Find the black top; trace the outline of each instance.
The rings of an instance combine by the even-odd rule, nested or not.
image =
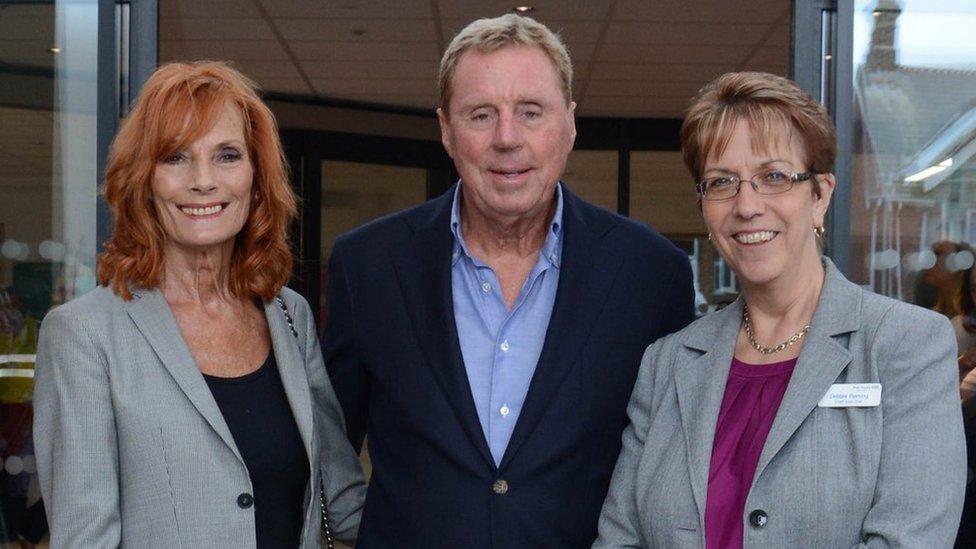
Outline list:
[[[203,375],[228,426],[247,468],[253,487],[257,547],[261,549],[278,548],[293,548],[299,546],[304,520],[304,502],[310,469],[307,454],[284,390],[273,353],[270,352],[264,364],[256,371],[241,377],[227,378]]]

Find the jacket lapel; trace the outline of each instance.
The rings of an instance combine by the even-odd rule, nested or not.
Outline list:
[[[580,354],[581,347],[587,340],[593,324],[600,314],[606,301],[606,296],[622,263],[622,258],[612,254],[597,245],[598,237],[612,226],[600,227],[589,227],[580,208],[580,200],[563,185],[563,238],[558,287],[543,348],[530,384],[526,399],[499,467],[503,471],[535,427]]]
[[[133,290],[133,298],[127,302],[125,306],[129,315],[155,352],[157,356],[192,404],[206,420],[242,463],[242,458],[225,421],[183,338],[172,312],[159,290]]]
[[[684,344],[688,353],[703,353],[684,365],[680,358],[675,362],[681,366],[675,368],[674,375],[681,426],[684,433],[692,488],[700,517],[704,517],[710,462],[717,421],[733,356],[737,336],[740,328],[742,307],[741,300],[737,300],[724,309],[698,321],[698,326]]]
[[[264,304],[265,315],[268,323],[272,346],[283,387],[304,444],[311,466],[315,467],[312,426],[313,411],[307,373],[304,366],[305,361],[297,342],[297,338],[293,335],[284,318],[284,314],[275,299]],[[294,315],[294,307],[289,307],[289,314]]]
[[[688,352],[703,352],[686,363],[678,358],[674,374],[680,418],[686,441],[691,484],[700,517],[704,517],[710,462],[717,422],[738,334],[741,327],[742,303],[741,298],[724,309],[697,321],[684,344]],[[860,323],[861,290],[842,276],[830,260],[825,258],[826,278],[820,300],[796,366],[760,456],[754,479],[758,479],[764,469],[790,438],[851,360],[849,351],[833,337],[856,331]],[[852,303],[856,313],[851,315]]]
[[[462,358],[453,310],[451,278],[451,259],[454,241],[450,228],[450,213],[455,186],[434,202],[431,216],[418,222],[410,245],[394,248],[393,261],[409,315],[416,329],[421,346],[435,377],[461,425],[490,467],[494,469],[495,465],[479,420]]]
[[[861,290],[843,277],[829,259],[824,259],[825,267],[827,272],[819,303],[797,363],[767,438],[759,460],[753,482],[760,476],[765,468],[799,427],[851,360],[850,351],[833,337],[858,330],[860,323]]]

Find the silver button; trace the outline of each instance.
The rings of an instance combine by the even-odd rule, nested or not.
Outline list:
[[[506,352],[510,349],[510,346],[507,340],[506,340],[501,343],[500,347],[501,351]]]
[[[502,405],[499,411],[502,416],[507,416],[510,412],[510,408],[506,405]]]
[[[487,293],[490,292],[491,288],[490,284],[487,282],[483,282],[482,287],[483,292]]]
[[[495,494],[502,495],[506,494],[508,490],[508,484],[506,480],[502,479],[498,479],[494,481],[492,486],[492,490]]]

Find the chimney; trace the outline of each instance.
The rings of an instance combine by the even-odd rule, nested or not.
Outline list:
[[[895,70],[897,66],[895,40],[897,19],[901,12],[898,0],[878,0],[872,12],[874,24],[866,66],[868,70]]]

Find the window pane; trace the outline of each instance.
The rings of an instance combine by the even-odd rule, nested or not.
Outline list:
[[[707,232],[697,205],[697,198],[691,177],[683,163],[681,153],[676,151],[631,151],[631,162],[630,215],[647,223],[663,234],[691,235],[702,236]]]
[[[961,280],[972,263],[972,253],[963,250],[976,239],[976,161],[976,36],[971,32],[976,24],[976,6],[971,2],[929,2],[910,0],[900,2],[855,1],[854,49],[855,123],[851,216],[852,278],[875,291],[941,311],[950,317],[957,314]]]
[[[714,250],[707,238],[707,231],[698,208],[696,195],[691,177],[684,165],[681,153],[676,151],[631,151],[630,216],[647,223],[666,236],[688,253],[692,264],[696,291],[696,304],[700,313],[731,302],[737,294],[737,284],[731,270]]]
[[[327,279],[327,264],[335,239],[341,234],[377,218],[425,202],[426,195],[427,169],[364,163],[333,161],[323,161],[322,165],[321,232],[322,259],[320,312],[319,325],[324,327]]]
[[[96,116],[97,0],[0,4],[0,130],[0,518],[0,545],[23,539],[36,544],[46,533],[46,523],[39,499],[31,433],[33,377],[38,325],[49,309],[94,287],[96,240]]]
[[[589,202],[606,208],[612,211],[617,211],[617,203],[618,155],[617,151],[574,150],[569,154],[563,180],[571,190]]]

